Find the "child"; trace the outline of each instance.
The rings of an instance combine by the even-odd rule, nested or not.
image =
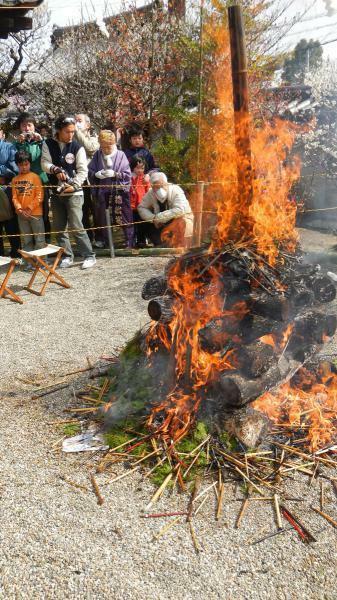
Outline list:
[[[49,191],[47,186],[48,182],[48,176],[42,169],[41,162],[43,138],[36,130],[37,122],[32,114],[25,112],[20,115],[17,122],[20,132],[18,140],[15,144],[16,150],[17,152],[24,151],[29,152],[31,159],[31,171],[39,176],[44,187],[43,190],[43,209],[44,229],[47,234],[47,240],[50,241],[50,234],[49,205]]]
[[[4,256],[5,252],[3,238],[4,231],[7,235],[10,246],[10,257],[21,260],[20,255],[17,251],[21,248],[18,223],[12,202],[11,189],[9,185],[10,181],[10,177],[0,176],[0,256]]]
[[[143,131],[138,128],[132,128],[129,132],[129,148],[125,149],[125,153],[130,163],[132,158],[137,154],[140,157],[144,159],[146,166],[145,173],[158,169],[153,156],[148,149],[144,147]]]
[[[15,159],[19,170],[19,175],[13,178],[12,183],[12,192],[13,202],[18,218],[20,231],[23,236],[23,250],[27,252],[45,247],[43,212],[43,188],[39,176],[31,171],[31,156],[29,152],[23,150],[16,153]]]
[[[130,166],[124,152],[117,149],[115,136],[113,132],[109,130],[102,130],[99,134],[99,139],[100,149],[96,151],[88,166],[89,180],[92,186],[92,195],[94,203],[94,210],[95,226],[100,227],[106,226],[106,210],[111,205],[113,220],[113,224],[124,224],[132,222],[132,213],[130,205],[129,188],[131,176]],[[95,234],[95,247],[104,247],[108,245],[108,236],[107,229],[98,229]],[[133,226],[122,227],[127,247],[131,248],[133,244]]]
[[[150,188],[150,180],[148,175],[145,175],[146,165],[145,160],[140,156],[136,154],[132,158],[130,162],[130,167],[132,172],[130,194],[130,201],[133,214],[133,223],[141,221],[138,212],[138,206],[144,196]],[[140,224],[134,225],[134,245],[139,247],[146,246],[146,239],[141,222]]]

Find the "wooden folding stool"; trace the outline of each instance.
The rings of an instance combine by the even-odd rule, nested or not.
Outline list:
[[[20,304],[23,304],[23,300],[16,294],[14,293],[12,289],[7,286],[8,282],[18,262],[17,260],[5,257],[0,257],[0,267],[8,265],[7,271],[0,287],[0,298],[5,297],[3,298],[9,297],[11,300]]]
[[[50,283],[55,283],[65,288],[69,288],[71,287],[56,271],[57,268],[64,252],[64,248],[50,244],[43,248],[38,250],[27,252],[19,249],[19,251],[23,258],[32,265],[34,271],[27,286],[24,288],[28,291],[36,295],[41,296],[45,294],[46,287]],[[45,279],[44,283],[39,291],[33,289],[32,286],[39,272]],[[45,256],[56,254],[54,261],[52,265],[49,264],[44,260]]]

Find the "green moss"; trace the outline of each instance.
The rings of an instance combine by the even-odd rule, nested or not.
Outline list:
[[[172,470],[171,466],[167,463],[159,466],[158,467],[151,476],[151,481],[156,485],[160,486],[163,482],[166,477]],[[170,484],[172,485],[171,481]]]
[[[80,424],[77,424],[73,423],[75,424],[65,424],[63,427],[63,434],[70,437],[74,436],[81,431],[81,427]]]
[[[123,349],[120,357],[127,358],[136,358],[141,357],[143,353],[141,348],[141,344],[143,340],[143,335],[140,329],[127,343]]]
[[[198,422],[193,432],[193,437],[195,441],[195,442],[202,443],[203,440],[207,437],[208,433],[207,426],[202,421]]]

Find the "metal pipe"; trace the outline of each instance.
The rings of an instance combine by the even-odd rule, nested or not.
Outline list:
[[[113,241],[112,230],[110,214],[110,210],[106,208],[105,212],[106,216],[107,229],[109,245],[110,253],[111,258],[115,258],[115,251]]]
[[[252,168],[249,111],[249,103],[246,48],[244,27],[241,7],[238,5],[233,5],[228,8],[228,14],[230,41],[234,115],[234,121],[235,141],[237,156],[238,198],[238,214],[234,232],[236,236],[243,237],[249,237],[251,230],[251,224],[249,218],[249,208],[253,200]]]

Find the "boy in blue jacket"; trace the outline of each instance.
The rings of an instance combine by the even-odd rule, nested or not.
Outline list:
[[[8,178],[12,178],[14,176],[18,173],[18,169],[15,160],[16,149],[15,149],[14,145],[5,141],[5,134],[4,130],[0,127],[0,176]]]

